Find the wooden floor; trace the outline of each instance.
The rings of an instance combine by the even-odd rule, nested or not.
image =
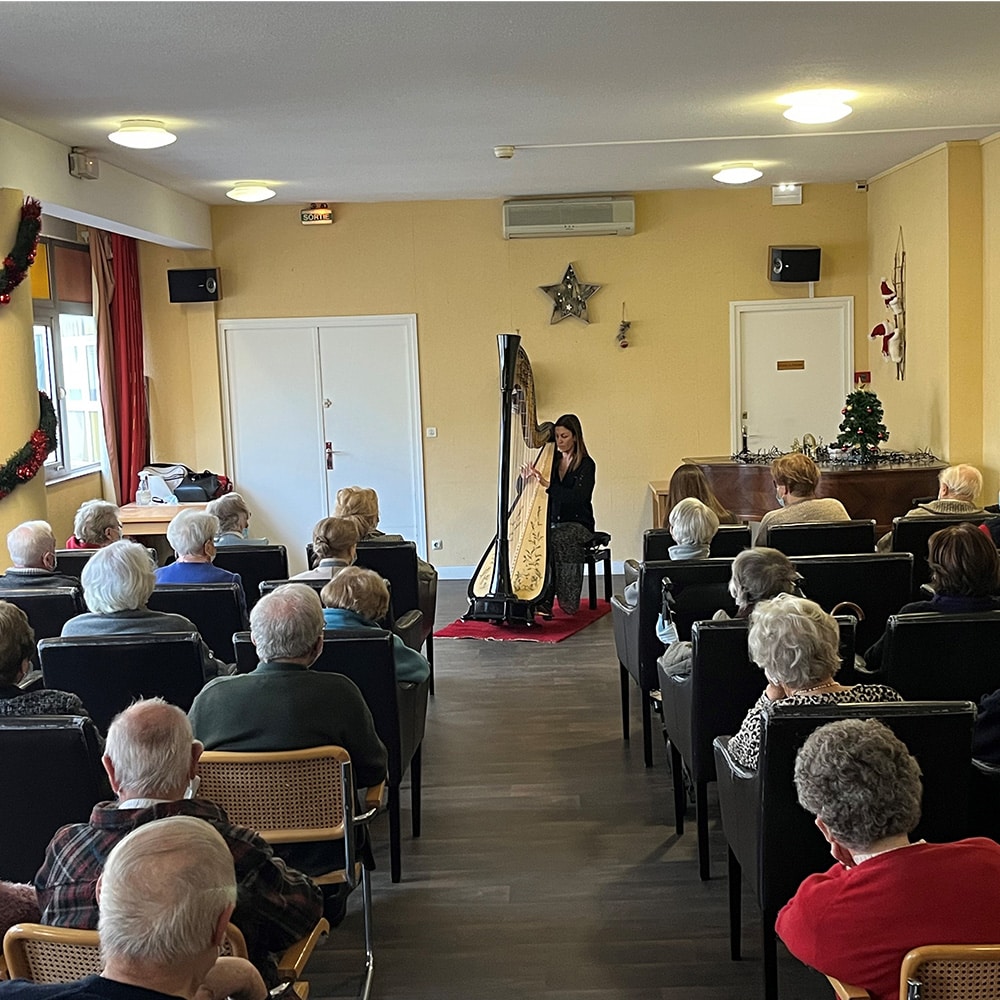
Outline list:
[[[681,838],[674,837],[667,752],[657,732],[653,769],[643,768],[637,691],[633,690],[631,746],[621,740],[618,672],[610,615],[557,645],[444,639],[435,642],[437,692],[429,710],[424,748],[422,837],[415,841],[409,836],[409,809],[403,808],[403,881],[393,886],[389,879],[385,819],[376,828],[378,870],[373,873],[376,953],[374,995],[381,1000],[473,1000],[502,997],[529,1000],[724,1000],[762,996],[758,919],[754,902],[744,894],[744,961],[729,961],[725,847],[713,798],[713,880],[704,884],[698,879],[693,821]],[[362,958],[360,900],[352,898],[346,921],[314,955],[307,973],[314,997],[348,996],[356,986]],[[780,950],[780,999],[832,997],[827,981]],[[438,627],[465,612],[465,583],[444,581],[438,598]]]

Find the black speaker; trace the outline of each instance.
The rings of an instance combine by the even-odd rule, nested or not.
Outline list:
[[[772,282],[814,282],[820,279],[820,264],[821,248],[813,246],[799,246],[787,247],[769,246],[769,277]]]
[[[169,290],[169,299],[171,303],[212,302],[221,300],[218,269],[212,268],[195,268],[191,269],[169,269],[167,273]]]

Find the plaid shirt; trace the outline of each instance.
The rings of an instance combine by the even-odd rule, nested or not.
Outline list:
[[[95,893],[96,882],[113,847],[134,828],[160,818],[181,815],[205,819],[219,831],[233,855],[238,891],[237,905],[232,921],[246,937],[250,958],[268,982],[276,982],[276,968],[269,953],[281,951],[310,932],[323,914],[322,891],[305,875],[286,866],[263,839],[249,829],[232,825],[221,808],[204,798],[157,803],[145,808],[119,810],[113,802],[101,803],[94,807],[89,824],[70,824],[58,830],[47,849],[45,860],[34,881],[44,924],[85,929],[97,928],[98,912]]]

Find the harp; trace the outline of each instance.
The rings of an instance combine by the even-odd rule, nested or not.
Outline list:
[[[537,479],[520,477],[521,466],[532,463],[550,483],[554,451],[552,422],[537,425],[533,375],[528,357],[520,346],[520,336],[502,333],[498,338],[501,400],[497,519],[496,536],[482,558],[468,588],[469,610],[465,619],[527,624],[534,622],[534,607],[544,593],[548,579],[548,495]]]

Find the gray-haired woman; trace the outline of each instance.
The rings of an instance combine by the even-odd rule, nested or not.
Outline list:
[[[268,538],[253,538],[249,536],[249,523],[252,513],[240,493],[231,492],[209,502],[205,508],[205,512],[213,515],[219,519],[219,528],[214,540],[217,546],[238,545],[270,545]]]
[[[765,690],[747,715],[738,732],[729,742],[729,752],[738,763],[749,770],[757,769],[763,720],[778,701],[794,705],[895,702],[903,700],[894,689],[884,685],[842,685],[834,679],[840,665],[839,650],[839,629],[835,619],[812,601],[785,593],[757,605],[750,618],[749,649],[751,659],[763,670],[767,683]]]

